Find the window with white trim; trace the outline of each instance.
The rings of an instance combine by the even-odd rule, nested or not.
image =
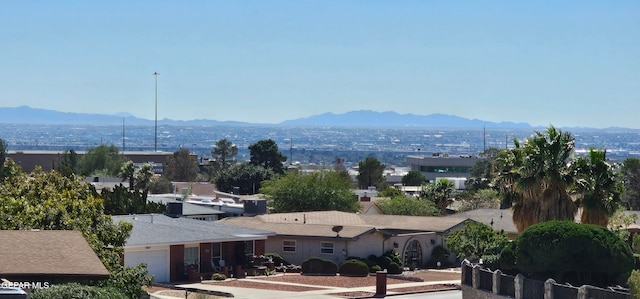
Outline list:
[[[334,243],[332,242],[322,242],[320,248],[320,253],[323,254],[333,254],[334,252]]]
[[[283,252],[287,252],[294,253],[296,252],[296,241],[294,240],[283,240]]]

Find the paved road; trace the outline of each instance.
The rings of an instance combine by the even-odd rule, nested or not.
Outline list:
[[[454,291],[433,292],[431,293],[419,293],[415,294],[399,295],[389,296],[386,298],[397,299],[420,298],[439,299],[462,299],[462,293],[459,289]]]

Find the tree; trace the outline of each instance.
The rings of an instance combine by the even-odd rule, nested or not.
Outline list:
[[[147,277],[146,265],[133,268],[121,265],[121,256],[124,252],[123,247],[131,231],[131,224],[122,222],[115,225],[110,216],[103,213],[104,207],[98,193],[87,183],[83,182],[78,178],[68,178],[55,171],[45,172],[38,168],[29,174],[24,173],[13,163],[7,163],[7,169],[11,175],[6,177],[4,182],[0,183],[0,229],[13,230],[17,229],[76,230],[80,231],[96,254],[111,274],[111,278],[102,284],[116,287],[121,290],[127,290],[126,296],[132,298],[140,295],[142,285],[150,285],[151,279]]]
[[[519,232],[536,223],[553,220],[572,220],[577,209],[568,192],[568,188],[574,182],[568,161],[572,154],[575,142],[572,135],[550,126],[544,133],[538,131],[522,145],[514,139],[515,148],[506,153],[500,155],[498,163],[501,172],[498,176],[497,181],[501,185],[499,189],[513,200],[513,220]]]
[[[621,176],[624,187],[624,192],[622,196],[622,200],[630,210],[640,210],[640,159],[636,158],[629,158],[623,161],[621,172]]]
[[[373,157],[368,157],[363,161],[359,161],[359,173],[357,177],[358,182],[360,189],[368,189],[369,186],[374,186],[381,191],[386,184],[386,181],[383,176],[383,173],[386,166],[377,159]]]
[[[465,183],[466,190],[473,192],[478,190],[490,188],[490,184],[493,179],[495,164],[495,160],[500,152],[498,148],[491,147],[483,152],[480,156],[483,159],[479,159],[471,169],[470,172],[470,176]]]
[[[7,149],[7,145],[5,141],[6,140],[0,139],[0,181],[4,179],[5,176],[4,165],[6,161],[8,156]]]
[[[71,177],[74,174],[78,172],[79,163],[78,160],[78,156],[74,149],[69,150],[65,150],[62,155],[60,165],[57,170],[63,175],[67,177]]]
[[[266,140],[261,140],[249,146],[250,156],[250,163],[257,166],[261,166],[272,171],[277,174],[284,174],[284,162],[286,161],[286,157],[280,152],[279,152],[277,144],[271,138]]]
[[[607,227],[608,219],[617,211],[621,201],[622,185],[617,178],[612,166],[607,163],[606,155],[606,151],[600,150],[590,149],[589,156],[576,158],[572,165],[574,173],[575,185],[574,189],[578,196],[579,202],[583,209],[581,219],[581,223],[593,224]]]
[[[124,180],[129,180],[129,189],[125,188],[122,184],[118,185],[111,189],[107,188],[103,188],[101,194],[104,200],[105,213],[111,215],[141,214],[150,213],[161,213],[165,211],[167,207],[163,204],[154,202],[148,202],[147,199],[151,178],[153,174],[152,167],[147,163],[143,164],[139,169],[135,169],[133,162],[129,161],[123,164],[120,173],[120,177]]]
[[[466,190],[457,196],[457,199],[460,205],[458,208],[458,212],[462,212],[472,210],[483,208],[487,208],[494,209],[498,208],[500,203],[499,196],[497,191],[492,189],[482,189],[475,192],[469,192]]]
[[[446,237],[446,243],[449,250],[455,253],[460,257],[468,258],[472,261],[477,261],[484,256],[499,254],[502,249],[509,243],[509,240],[504,233],[497,233],[490,227],[482,223],[478,223],[470,221],[465,223],[465,228],[462,230],[456,230]]]
[[[425,184],[425,177],[420,171],[416,170],[410,170],[406,175],[402,177],[401,183],[404,185],[411,186],[421,186],[424,182]]]
[[[455,191],[453,183],[444,178],[439,180],[434,184],[427,183],[423,185],[423,189],[420,193],[419,197],[423,199],[429,200],[433,202],[438,208],[441,215],[446,215],[446,208],[453,202],[452,197],[452,193]]]
[[[242,163],[234,165],[228,169],[221,172],[213,179],[217,189],[223,192],[233,193],[236,186],[241,194],[254,194],[260,190],[262,182],[275,176],[272,170],[259,166],[254,165],[250,163]]]
[[[212,173],[215,174],[223,170],[227,169],[236,163],[234,159],[238,152],[236,145],[229,141],[225,138],[217,141],[214,148],[211,152],[212,158]]]
[[[432,201],[421,199],[411,196],[399,195],[401,196],[395,196],[390,198],[377,201],[376,204],[384,214],[393,215],[425,216],[435,216],[440,215],[440,211]]]
[[[194,156],[192,156],[187,148],[180,148],[178,151],[174,152],[172,156],[168,158],[167,165],[164,170],[164,174],[168,179],[172,181],[191,182],[195,180],[197,176],[199,169],[198,165],[197,160]]]
[[[84,156],[79,160],[79,171],[81,175],[86,176],[116,176],[118,173],[125,159],[118,153],[118,149],[113,145],[108,146],[104,145],[99,146],[94,148],[90,148]]]
[[[149,191],[151,194],[155,194],[170,193],[174,191],[173,189],[173,185],[171,181],[164,177],[157,177],[159,178],[152,179],[149,185]]]
[[[349,187],[349,181],[335,171],[328,171],[314,172],[306,174],[296,171],[291,171],[287,175],[264,182],[260,192],[266,195],[269,205],[275,213],[289,212],[322,211],[335,210],[349,212],[357,212],[360,208],[359,201]]]

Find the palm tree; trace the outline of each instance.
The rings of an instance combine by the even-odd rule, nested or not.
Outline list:
[[[621,183],[617,178],[612,166],[606,162],[606,151],[600,150],[590,149],[588,157],[581,157],[575,160],[572,166],[575,178],[575,191],[578,195],[579,201],[583,209],[581,219],[582,223],[594,224],[606,227],[608,223],[608,219],[613,215],[620,205],[622,189]]]
[[[444,178],[440,179],[434,184],[427,183],[422,186],[422,190],[420,193],[420,198],[423,198],[427,200],[430,200],[435,203],[439,210],[441,215],[446,215],[446,208],[453,202],[451,198],[454,191],[455,191],[454,184],[448,180]]]
[[[523,144],[514,139],[515,148],[498,156],[497,163],[499,170],[496,181],[504,196],[509,196],[512,200],[514,212],[513,219],[517,229],[521,232],[532,224],[552,220],[572,220],[576,212],[576,206],[567,191],[572,182],[571,170],[568,161],[573,152],[574,142],[572,135],[550,126],[544,133],[538,131]]]

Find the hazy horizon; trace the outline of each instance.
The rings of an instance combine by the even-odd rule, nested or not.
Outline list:
[[[153,72],[158,72],[158,119],[190,120],[201,119],[273,124],[288,120],[329,113],[339,114],[362,110],[421,115],[444,114],[495,122],[524,122],[534,126],[582,127],[601,128],[611,127],[640,128],[635,114],[640,107],[640,36],[634,31],[640,24],[640,3],[634,1],[604,2],[564,1],[485,2],[365,1],[205,1],[159,2],[155,1],[39,2],[9,0],[0,4],[0,17],[3,65],[0,69],[0,107],[22,106],[68,112],[106,114],[129,113],[139,118],[154,119],[155,93]]]

